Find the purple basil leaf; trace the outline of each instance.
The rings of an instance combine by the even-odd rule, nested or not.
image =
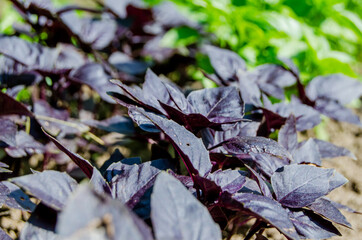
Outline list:
[[[79,83],[88,85],[93,89],[100,95],[102,99],[110,103],[116,103],[107,93],[109,91],[121,92],[109,81],[110,77],[105,71],[101,65],[96,63],[87,63],[79,68],[72,71],[69,76],[71,80]]]
[[[152,234],[148,226],[143,221],[139,219],[124,205],[118,201],[112,199],[106,195],[99,195],[87,185],[80,185],[69,199],[64,209],[58,217],[56,228],[56,232],[63,237],[69,237],[76,233],[80,230],[93,231],[103,227],[103,226],[108,230],[111,226],[113,231],[107,233],[109,239],[123,239],[148,240],[153,239]],[[100,225],[93,225],[94,221],[100,221]],[[83,216],[81,217],[73,217],[75,216]]]
[[[297,149],[298,144],[297,135],[296,122],[296,118],[293,116],[295,115],[290,115],[283,126],[279,131],[278,136],[278,142],[286,149],[291,152],[296,149]]]
[[[0,127],[1,125],[0,134],[0,143],[3,142],[9,146],[16,146],[16,138],[17,126],[14,122],[7,119],[0,118]]]
[[[339,209],[342,210],[353,213],[362,214],[362,212],[357,211],[345,205],[332,201],[330,199],[324,198],[325,199],[329,200],[334,206]]]
[[[329,200],[325,198],[319,198],[314,202],[310,205],[308,207],[316,213],[334,222],[347,227],[352,228],[351,224],[350,224],[344,216],[333,203]]]
[[[0,173],[11,173],[12,171],[6,168],[10,167],[6,164],[1,162],[0,162]]]
[[[195,109],[197,113],[199,113],[208,118],[209,121],[217,123],[229,123],[241,121],[244,115],[244,104],[237,89],[233,87],[218,87],[220,88],[205,89],[194,91],[188,95],[187,99]]]
[[[214,136],[213,145],[216,145],[229,139],[240,136],[240,137],[249,136],[256,137],[256,133],[260,124],[261,123],[252,121],[253,122],[237,122],[232,128],[222,131],[215,131]]]
[[[91,178],[93,173],[93,166],[86,160],[79,155],[70,151],[59,142],[53,137],[49,134],[44,131],[44,132],[49,138],[58,148],[72,159],[85,174],[88,178]]]
[[[298,131],[303,131],[311,128],[319,124],[321,120],[319,112],[312,108],[313,107],[308,106],[296,101],[293,97],[290,103],[286,103],[282,102],[282,103],[273,104],[270,108],[268,106],[267,109],[269,110],[280,115],[281,116],[286,118],[290,116],[290,113],[294,115],[297,121],[296,123],[296,127]]]
[[[236,137],[228,140],[222,143],[222,145],[229,153],[238,155],[239,154],[248,154],[252,153],[257,154],[264,154],[274,156],[276,156],[285,161],[291,161],[292,159],[291,155],[285,148],[275,141],[269,138],[259,137],[244,136],[242,137]]]
[[[314,140],[312,139],[308,139],[308,140],[304,142],[304,144],[300,146],[292,152],[293,157],[296,163],[312,163],[321,166],[322,160],[321,162],[321,158],[318,147]]]
[[[5,202],[8,197],[7,196],[10,192],[10,191],[6,185],[1,182],[0,183],[0,207],[2,207],[2,206]]]
[[[355,155],[351,152],[345,148],[337,146],[333,144],[332,143],[317,139],[314,139],[314,142],[317,144],[321,158],[333,158],[343,156],[347,156],[352,158],[356,160],[357,159]]]
[[[222,49],[211,45],[205,45],[205,51],[210,59],[211,64],[213,67],[216,73],[223,81],[227,83],[231,81],[235,80],[239,71],[246,71],[246,64],[244,60],[236,53],[232,51],[226,49]]]
[[[326,76],[319,76],[315,78],[310,82],[306,88],[306,93],[308,97],[312,100],[323,99],[329,99],[337,101],[342,105],[348,104],[349,102],[362,96],[362,83],[355,79],[346,76],[342,74],[333,74]]]
[[[110,185],[112,192],[113,197],[120,200],[125,203],[131,208],[133,208],[144,194],[153,184],[160,170],[155,167],[151,166],[152,160],[138,165],[129,165],[121,163],[122,162],[115,163],[109,166],[106,172],[106,179],[110,181]]]
[[[56,210],[60,210],[64,207],[67,200],[72,191],[75,189],[78,184],[75,180],[71,178],[68,174],[50,170],[47,170],[40,173],[26,175],[21,177],[13,178],[11,181],[25,190],[35,197],[40,200],[46,205]]]
[[[89,44],[95,49],[99,50],[107,47],[110,43],[115,37],[116,31],[116,22],[111,19],[105,19],[97,20],[89,18],[78,18],[74,12],[68,11],[69,12],[61,13],[60,17],[64,24],[76,35],[80,38],[83,43]]]
[[[272,84],[276,86],[283,87],[291,86],[291,85],[295,84],[296,80],[295,76],[288,71],[286,70],[282,67],[278,65],[268,64],[264,64],[255,68],[254,71],[258,75],[257,80],[258,84],[263,83]]]
[[[240,190],[244,185],[246,181],[246,176],[245,178],[246,173],[238,170],[234,170],[229,169],[225,170],[218,170],[208,175],[207,178],[208,179],[212,181],[224,191],[228,192],[231,194],[233,194]]]
[[[37,153],[44,153],[45,149],[45,146],[35,140],[32,136],[21,130],[16,133],[15,137],[16,141],[16,145],[5,148],[6,153],[12,157],[14,158],[18,158],[23,157],[29,154],[30,155]]]
[[[153,193],[151,197],[151,218],[156,238],[157,239],[183,239],[187,240],[192,239],[221,239],[221,232],[219,227],[213,220],[206,207],[201,204],[177,179],[166,173],[162,172],[158,176],[154,185]]]
[[[271,178],[271,183],[277,199],[282,205],[293,208],[300,208],[309,205],[319,198],[326,195],[335,188],[345,184],[347,180],[333,169],[326,169],[308,165],[288,165],[276,171]]]
[[[57,217],[57,211],[41,203],[39,203],[36,208],[32,213],[30,217],[25,224],[24,228],[20,231],[20,240],[35,240],[39,239],[60,240],[60,236],[55,233],[55,225]]]
[[[12,240],[12,239],[4,230],[0,228],[0,239],[5,240]]]
[[[54,50],[40,45],[36,43],[31,43],[17,37],[0,37],[0,53],[17,61],[18,62],[35,69],[51,70],[53,68],[55,63],[58,56],[58,52]]]
[[[159,62],[164,62],[169,59],[174,55],[177,50],[178,49],[172,48],[167,48],[162,46],[162,43],[163,35],[159,35],[148,41],[147,42],[144,46],[141,52],[142,56],[151,56],[154,61]]]
[[[209,154],[202,142],[202,140],[198,138],[193,134],[175,122],[174,121],[163,118],[152,113],[147,113],[142,109],[138,108],[134,108],[129,111],[138,111],[149,119],[162,131],[168,136],[179,154],[183,160],[190,174],[205,176],[211,171],[212,166],[210,161]]]
[[[134,127],[133,123],[131,119],[123,116],[116,115],[102,121],[92,120],[87,120],[83,122],[85,124],[105,131],[112,132],[116,132],[126,134],[130,134],[134,133]]]
[[[139,112],[131,110],[133,109],[131,107],[128,113],[128,114],[137,125],[143,130],[148,132],[152,132],[156,133],[161,131],[152,123],[152,121]]]
[[[128,108],[135,106],[141,106],[158,113],[166,114],[166,113],[160,105],[157,100],[157,97],[152,94],[152,92],[145,93],[140,87],[136,86],[130,87],[122,83],[121,81],[117,80],[111,80],[112,83],[117,85],[123,90],[123,94],[115,94],[114,91],[109,91],[111,92],[107,93],[116,98],[117,102],[122,105]],[[151,72],[152,71],[147,71],[146,76]],[[147,82],[147,77],[146,80]],[[159,97],[159,92],[158,95]]]
[[[262,173],[269,178],[271,177],[276,170],[286,165],[290,164],[288,160],[282,159],[282,158],[278,156],[265,154],[255,153],[249,153],[249,157],[250,156],[252,161],[248,163],[247,159],[243,161],[247,164],[251,165],[252,167],[255,163],[256,166],[255,166],[258,171],[258,172]]]
[[[61,240],[60,236],[51,231],[47,230],[26,222],[21,232],[20,233],[20,240],[36,240],[40,239],[55,240]]]
[[[124,0],[120,2],[121,1],[115,0],[105,0],[104,2],[105,6],[106,6],[111,9],[114,13],[116,13],[118,17],[122,18],[126,18],[127,16],[127,6],[130,5],[140,8],[141,8],[145,5],[143,1],[139,0]]]
[[[243,72],[238,72],[239,85],[240,93],[241,91],[241,96],[243,100],[246,104],[250,104],[258,107],[263,105],[262,104],[260,99],[261,97],[261,93],[256,81],[257,76],[255,73]]]
[[[99,170],[104,177],[105,175],[105,173],[108,167],[113,163],[115,163],[120,161],[125,158],[124,157],[122,153],[116,148],[112,154],[111,155],[109,159],[105,161],[103,165],[101,166]]]
[[[72,122],[69,118],[69,114],[67,110],[60,110],[56,109],[49,105],[49,103],[44,100],[39,100],[34,102],[33,111],[37,120],[41,125],[45,129],[49,132],[51,132],[58,135],[58,138],[61,138],[67,134],[74,134],[79,133],[82,126],[81,124],[73,123],[79,125],[79,129],[75,127],[67,125],[57,120],[63,121]]]
[[[115,66],[115,68],[119,71],[133,75],[143,74],[147,69],[150,65],[145,62],[137,61],[138,60],[133,60],[132,58],[125,54],[120,52],[113,52],[108,59],[109,63],[110,63]]]
[[[2,92],[0,92],[0,116],[5,115],[10,115],[12,114],[30,116],[28,117],[33,117],[33,113],[28,110],[26,106],[21,103],[17,101],[13,98]]]
[[[286,236],[291,239],[299,239],[298,235],[292,223],[289,219],[288,214],[284,208],[277,202],[267,197],[250,193],[236,193],[232,198],[242,205],[242,208],[247,209],[258,217],[269,223],[275,227],[280,231]]]
[[[61,44],[63,45],[57,46],[57,50],[60,51],[55,64],[56,69],[73,69],[78,68],[85,64],[87,61],[87,59],[84,54],[81,53],[77,48],[72,45]]]
[[[177,6],[172,2],[162,2],[162,3],[155,6],[152,10],[153,10],[153,14],[155,18],[156,23],[169,28],[173,27],[186,26],[193,27],[197,27],[197,24],[190,19],[179,12]]]
[[[94,190],[101,194],[110,194],[111,196],[111,190],[109,185],[104,178],[98,169],[94,167],[92,176],[90,180],[91,185],[93,186]]]
[[[337,229],[333,225],[330,221],[326,220],[318,215],[317,215],[310,211],[300,210],[302,211],[290,211],[289,216],[299,234],[302,238],[313,239],[324,239],[332,237],[336,235],[342,236]]]
[[[267,197],[273,199],[273,197],[268,185],[267,184],[265,180],[264,180],[260,174],[253,169],[247,165],[245,165],[256,179],[256,183],[257,182],[262,194]]]
[[[163,81],[154,73],[149,69],[148,69],[146,73],[145,80],[143,87],[143,94],[146,99],[156,99],[156,105],[157,100],[165,105],[167,105],[180,111],[187,113],[193,112],[193,108],[190,104],[186,99],[184,94],[175,86],[169,83]]]
[[[351,110],[343,106],[335,100],[317,99],[315,103],[315,109],[317,110],[323,114],[331,118],[339,121],[343,121],[358,125],[358,126],[362,126],[362,124],[358,116],[354,114]]]
[[[12,208],[19,209],[24,211],[28,211],[30,212],[34,210],[36,205],[30,200],[29,196],[24,193],[19,187],[12,183],[7,181],[2,182],[2,184],[6,186],[8,190],[7,197],[5,200],[4,204],[9,207]]]
[[[253,73],[257,75],[256,80],[261,90],[266,93],[280,99],[285,99],[283,87],[286,87],[292,85],[296,82],[296,78],[291,73],[280,66],[271,64],[266,64],[259,66],[255,69]]]

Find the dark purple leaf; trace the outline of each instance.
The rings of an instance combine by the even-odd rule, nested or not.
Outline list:
[[[321,157],[319,151],[318,146],[313,139],[309,139],[292,152],[293,157],[295,162],[298,163],[312,163],[321,166],[322,160],[321,162]]]
[[[0,173],[11,173],[12,171],[6,168],[10,167],[6,164],[1,162],[0,162]]]
[[[239,87],[243,101],[247,104],[251,104],[258,107],[263,105],[262,104],[260,99],[261,97],[261,93],[256,81],[257,76],[255,73],[243,72],[238,72],[239,86]]]
[[[158,175],[156,180],[151,198],[151,218],[156,238],[157,239],[183,239],[187,240],[192,239],[221,239],[221,232],[219,227],[213,220],[206,207],[201,204],[177,179],[163,172]]]
[[[168,59],[172,57],[172,55],[174,55],[177,50],[178,49],[163,47],[161,42],[163,38],[163,35],[159,35],[148,41],[144,46],[141,52],[142,56],[151,56],[154,61],[159,62],[164,62]]]
[[[143,74],[147,69],[150,65],[145,62],[137,61],[138,60],[133,60],[132,58],[125,54],[120,52],[113,52],[108,59],[109,63],[116,67],[117,70],[126,73],[133,75]]]
[[[167,113],[163,109],[158,102],[158,97],[163,96],[168,96],[168,94],[165,87],[160,88],[163,89],[154,96],[152,89],[148,89],[148,91],[143,91],[140,87],[136,86],[130,87],[117,80],[111,80],[112,83],[117,85],[125,92],[120,96],[128,98],[125,100],[119,98],[119,95],[115,94],[111,90],[111,96],[118,98],[120,101],[117,102],[128,108],[135,106],[141,106],[158,113]],[[146,74],[146,81],[153,81],[147,79],[153,79],[153,76],[155,76],[154,80],[159,78],[154,75],[152,71],[148,70]],[[161,86],[163,84],[155,80],[153,84]],[[159,95],[161,91],[163,95]]]
[[[35,240],[39,239],[60,240],[60,236],[55,233],[55,225],[57,217],[57,211],[53,209],[48,207],[41,203],[39,203],[36,208],[32,213],[29,219],[28,219],[20,233],[20,240]]]
[[[33,111],[37,120],[41,125],[45,129],[49,132],[57,134],[60,139],[67,134],[74,134],[78,133],[82,131],[82,130],[87,128],[81,124],[76,122],[69,119],[69,114],[67,110],[56,109],[49,105],[49,103],[44,100],[39,100],[34,102]]]
[[[12,240],[12,239],[4,230],[0,228],[0,239],[5,240]]]
[[[14,178],[11,181],[25,190],[35,197],[40,200],[46,205],[54,209],[59,210],[63,209],[68,198],[71,193],[76,187],[79,184],[67,174],[56,171],[51,170],[47,170],[40,173],[37,173]]]
[[[314,141],[318,147],[321,158],[333,158],[342,156],[346,156],[350,157],[354,159],[357,159],[355,155],[351,152],[345,148],[337,146],[333,144],[332,143],[317,139],[314,139]]]
[[[320,118],[320,114],[316,110],[311,107],[298,102],[293,98],[292,99],[290,103],[283,103],[285,102],[274,104],[270,107],[267,107],[267,109],[273,112],[278,114],[283,117],[288,118],[292,113],[295,117],[297,122],[296,123],[296,127],[298,131],[303,131],[312,128],[320,123],[321,119]]]
[[[252,166],[256,165],[255,166],[258,171],[258,172],[263,173],[266,177],[270,178],[276,170],[286,165],[290,164],[289,161],[284,159],[279,156],[272,155],[259,153],[252,153],[252,152],[248,154],[250,156],[252,161],[248,163],[248,159],[244,159],[243,161],[247,164],[251,165]]]
[[[109,8],[115,13],[116,13],[118,17],[122,18],[126,18],[127,16],[127,6],[130,5],[141,8],[145,5],[143,1],[139,0],[124,0],[120,2],[121,1],[115,0],[105,0],[104,4]]]
[[[9,207],[12,208],[19,209],[24,211],[28,211],[30,212],[34,210],[36,205],[30,200],[29,196],[24,193],[19,187],[12,183],[7,181],[2,181],[4,182],[1,182],[3,187],[5,185],[8,190],[7,192],[6,190],[7,197],[5,200],[4,204]]]
[[[20,240],[36,240],[40,239],[55,240],[61,240],[60,236],[51,231],[47,230],[26,222],[21,232],[20,233]]]
[[[179,12],[177,7],[174,3],[170,2],[161,2],[163,3],[157,5],[152,9],[155,19],[156,23],[169,28],[182,26],[197,27],[197,23],[194,22],[189,18],[185,16]]]
[[[315,103],[315,109],[317,110],[323,114],[331,118],[339,121],[343,121],[358,125],[358,126],[362,126],[362,124],[358,116],[351,111],[351,109],[346,108],[336,101],[335,100],[317,99]]]
[[[116,31],[116,21],[109,19],[105,19],[97,20],[89,18],[83,17],[85,18],[79,18],[74,12],[68,11],[61,14],[60,17],[63,23],[76,35],[80,38],[83,43],[91,45],[95,49],[99,50],[107,47],[110,43],[115,37]]]
[[[252,121],[250,122],[239,122],[235,123],[235,125],[229,129],[222,131],[215,131],[214,136],[213,145],[216,145],[229,139],[240,136],[241,137],[247,136],[251,136],[255,137],[260,123]]]
[[[283,126],[279,131],[278,136],[278,142],[286,149],[291,152],[296,149],[298,145],[297,135],[296,122],[296,117],[295,119],[294,115],[290,115]]]
[[[163,81],[155,74],[149,69],[148,69],[146,73],[145,80],[143,87],[143,94],[146,99],[155,99],[158,105],[157,100],[164,104],[174,108],[180,111],[187,113],[193,112],[193,108],[186,99],[184,94],[175,86],[170,84]]]
[[[110,77],[105,71],[101,65],[96,63],[88,63],[75,70],[72,71],[69,76],[72,80],[82,84],[85,84],[89,86],[93,89],[100,95],[102,99],[110,103],[116,103],[107,93],[108,91],[121,92],[109,81]]]
[[[205,176],[211,171],[212,166],[210,161],[209,154],[205,147],[200,139],[196,137],[182,126],[171,120],[166,119],[156,115],[152,113],[148,113],[143,110],[139,108],[135,108],[130,111],[138,111],[149,119],[162,131],[168,136],[179,154],[182,158],[190,174]]]
[[[319,198],[326,195],[335,188],[345,184],[347,180],[333,169],[326,169],[308,165],[289,165],[282,168],[275,172],[271,178],[271,183],[277,199],[282,205],[293,208],[300,208],[309,205]]]
[[[271,139],[260,137],[242,136],[244,137],[236,137],[225,141],[222,145],[229,153],[237,155],[240,154],[248,154],[252,153],[257,154],[264,154],[273,156],[277,156],[285,161],[290,161],[292,158],[291,154],[283,147],[277,142]]]
[[[258,217],[274,226],[286,236],[292,239],[299,239],[298,235],[292,223],[289,219],[288,214],[284,208],[277,202],[267,197],[250,193],[236,193],[232,198],[242,205],[242,208],[249,210],[253,214],[254,214]]]
[[[262,194],[267,197],[273,199],[273,197],[268,185],[267,184],[265,180],[260,174],[253,169],[247,165],[245,165],[249,170],[254,177],[254,178],[256,181],[257,182]]]
[[[338,209],[331,201],[325,198],[319,198],[314,202],[310,205],[308,207],[316,213],[334,222],[347,227],[352,228],[352,226]]]
[[[35,69],[39,69],[50,70],[53,68],[55,63],[58,56],[58,52],[54,50],[40,45],[35,43],[31,43],[17,37],[0,37],[0,53],[17,61],[18,62]]]
[[[44,132],[49,138],[57,147],[71,158],[85,174],[88,178],[91,178],[93,173],[93,166],[86,160],[79,155],[70,151],[66,148],[59,142],[53,137],[44,131]]]
[[[0,116],[3,115],[10,115],[12,114],[30,116],[28,117],[33,117],[33,116],[32,112],[29,111],[26,106],[21,103],[17,101],[13,98],[2,92],[0,92]]]
[[[143,221],[139,219],[124,205],[118,201],[111,198],[105,195],[99,195],[87,185],[80,185],[78,188],[70,198],[64,209],[58,217],[56,228],[56,232],[63,237],[67,238],[79,233],[79,231],[92,231],[101,230],[106,233],[107,237],[111,239],[123,239],[148,240],[153,239],[152,234],[148,226]],[[106,229],[112,229],[112,231],[106,231]],[[73,217],[75,216],[83,216],[81,217]]]
[[[111,196],[111,190],[109,185],[104,178],[98,169],[94,167],[92,176],[90,180],[91,185],[93,186],[94,190],[101,194],[110,194]]]
[[[332,201],[326,198],[324,198],[330,201],[335,207],[341,210],[342,210],[353,213],[362,214],[362,212],[357,211],[345,205]]]
[[[296,82],[296,78],[288,71],[282,67],[277,65],[269,64],[266,64],[259,66],[255,69],[253,73],[257,75],[256,80],[261,90],[266,93],[280,99],[285,99],[283,87],[286,87],[292,85]]]
[[[129,134],[134,133],[134,128],[133,123],[131,119],[123,116],[117,115],[116,115],[102,121],[92,120],[92,119],[84,121],[83,123],[88,125],[105,131],[112,132],[116,132],[125,134]]]
[[[199,113],[206,117],[209,121],[217,123],[229,123],[241,121],[244,115],[244,104],[237,89],[233,87],[218,87],[220,88],[205,89],[194,91],[189,94],[187,99],[195,109],[197,113]]]
[[[242,188],[246,181],[246,176],[245,178],[246,173],[238,170],[234,170],[229,169],[225,170],[218,170],[208,175],[207,178],[208,179],[212,181],[224,191],[231,193],[229,194],[233,194],[235,193]]]
[[[142,114],[136,111],[132,111],[132,109],[131,107],[128,113],[128,114],[137,125],[143,130],[149,132],[160,132],[160,130],[153,124],[151,120],[146,117]]]
[[[108,168],[106,172],[106,178],[110,183],[111,188],[113,197],[120,200],[125,203],[131,208],[132,208],[138,203],[140,199],[144,194],[153,184],[156,178],[160,171],[158,168],[151,166],[152,160],[138,165],[135,164],[131,165],[124,164],[120,162],[112,164]]]
[[[310,82],[306,88],[306,93],[308,97],[312,100],[325,99],[329,99],[337,101],[342,105],[344,105],[361,96],[362,96],[362,83],[355,79],[346,76],[342,74],[333,74],[326,76],[319,76],[315,78]]]
[[[342,236],[337,229],[333,225],[330,221],[326,220],[318,215],[315,214],[310,211],[300,210],[302,211],[290,211],[289,216],[295,228],[301,237],[309,239],[324,239],[332,237],[336,235]]]
[[[222,49],[211,45],[206,45],[204,48],[206,52],[210,59],[211,64],[213,67],[216,73],[223,81],[227,83],[237,79],[237,75],[239,71],[246,71],[246,66],[245,61],[236,53],[232,51],[226,49]]]
[[[0,118],[0,127],[1,125],[0,134],[0,143],[1,141],[3,142],[9,146],[16,146],[16,138],[17,126],[13,121],[6,119]]]
[[[16,141],[16,145],[5,148],[5,150],[7,154],[14,158],[18,158],[23,157],[27,155],[31,155],[37,153],[44,153],[45,149],[44,145],[36,141],[32,136],[21,130],[16,133],[15,137]]]

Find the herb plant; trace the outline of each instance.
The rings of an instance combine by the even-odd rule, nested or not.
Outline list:
[[[249,71],[246,62],[235,52],[205,43],[197,44],[190,40],[185,40],[188,54],[184,54],[182,49],[165,47],[161,43],[166,32],[176,28],[183,28],[202,33],[202,27],[179,13],[174,5],[168,2],[150,8],[140,1],[105,1],[94,8],[71,6],[56,8],[47,1],[11,1],[24,19],[24,25],[17,27],[14,35],[0,35],[0,67],[2,92],[0,92],[0,145],[3,150],[0,166],[0,202],[4,207],[17,209],[31,213],[18,237],[24,239],[214,239],[229,238],[246,226],[245,240],[255,236],[264,240],[263,232],[268,228],[275,228],[288,239],[324,239],[340,234],[334,224],[352,228],[340,210],[356,211],[327,198],[328,193],[348,182],[337,170],[322,168],[322,159],[343,156],[357,158],[347,149],[313,138],[299,142],[296,133],[318,126],[321,115],[361,126],[360,118],[344,105],[362,95],[362,82],[341,74],[314,77],[306,87],[301,82],[298,68],[288,59],[281,58],[277,64],[263,64]],[[196,63],[199,55],[207,59],[214,72],[204,72],[205,77],[216,84],[215,88],[191,89],[186,68]],[[163,76],[176,74],[186,78],[176,84]],[[11,239],[6,231],[0,230],[1,239]],[[286,97],[285,88],[292,89],[295,94]]]

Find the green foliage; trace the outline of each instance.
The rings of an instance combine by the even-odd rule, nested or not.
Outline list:
[[[301,74],[306,81],[317,75],[322,75],[340,72],[353,77],[358,76],[349,65],[362,61],[362,5],[360,0],[308,0],[304,1],[284,0],[197,0],[189,1],[173,0],[184,12],[188,13],[189,17],[203,24],[207,32],[215,36],[214,43],[224,47],[228,47],[240,54],[251,67],[268,62],[277,62],[278,57],[291,57],[301,70]]]

